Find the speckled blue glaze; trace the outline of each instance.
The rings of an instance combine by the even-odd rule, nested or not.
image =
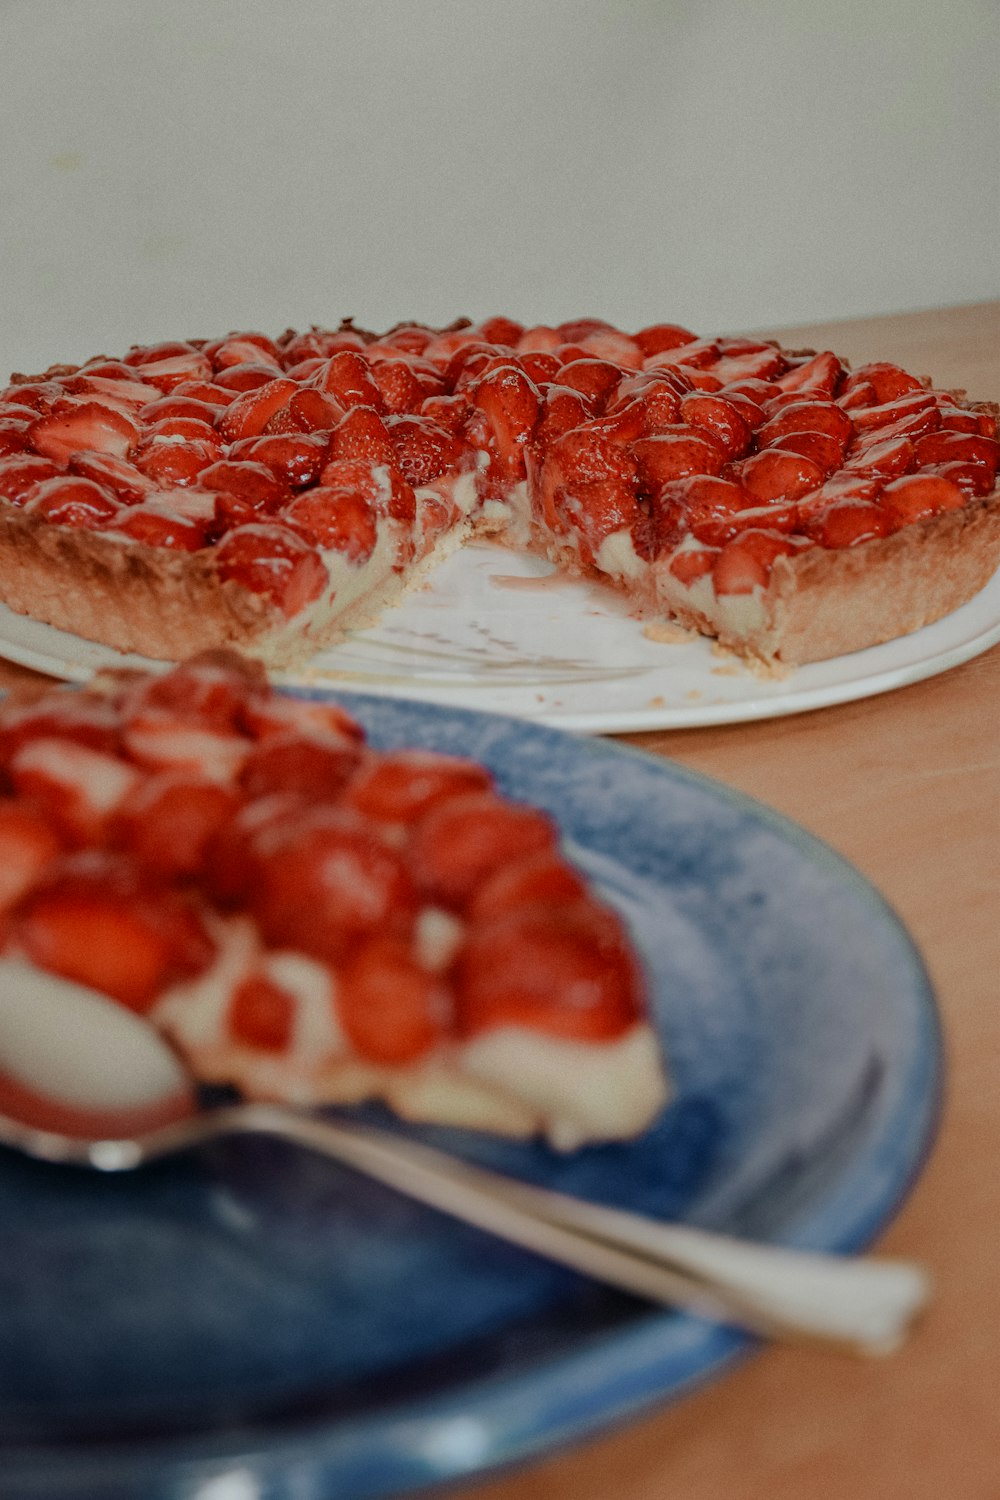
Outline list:
[[[214,1146],[130,1178],[104,1178],[0,1155],[0,1497],[80,1500],[365,1500],[466,1476],[572,1441],[705,1381],[751,1346],[742,1335],[690,1316],[650,1309],[436,1215],[328,1163],[274,1142],[240,1140]],[[560,1157],[544,1146],[507,1143],[439,1129],[416,1133],[491,1166],[598,1200],[786,1243],[845,1250],[864,1246],[894,1211],[920,1167],[936,1118],[941,1053],[929,981],[908,936],[875,891],[829,850],[760,805],[660,759],[513,720],[398,701],[343,695],[376,744],[430,746],[486,760],[505,792],[545,806],[558,818],[570,851],[630,920],[652,979],[654,1009],[677,1087],[673,1103],[641,1141]]]

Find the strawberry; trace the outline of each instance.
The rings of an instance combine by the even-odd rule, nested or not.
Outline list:
[[[113,755],[61,738],[34,738],[20,747],[9,763],[9,775],[17,793],[42,807],[66,841],[81,844],[101,839],[108,818],[135,782],[138,773],[127,762]]]
[[[361,760],[361,749],[357,739],[346,735],[290,728],[284,732],[269,735],[252,748],[243,763],[239,775],[240,786],[249,798],[256,799],[275,793],[291,793],[312,800],[332,800],[338,798]]]
[[[282,508],[292,496],[288,480],[263,462],[246,459],[234,460],[230,458],[221,460],[202,470],[198,477],[198,483],[201,488],[234,496],[256,511],[272,515]]]
[[[793,432],[824,432],[833,437],[843,449],[851,438],[853,431],[851,418],[834,403],[820,400],[800,400],[784,405],[757,429],[757,442],[760,449]]]
[[[24,501],[24,510],[32,514],[39,514],[52,524],[75,527],[92,528],[116,516],[121,508],[120,502],[106,489],[90,480],[71,476],[61,476],[38,483]]]
[[[810,458],[778,449],[769,449],[739,461],[734,465],[732,477],[742,484],[760,506],[777,501],[789,501],[798,499],[821,485],[825,477],[823,469]]]
[[[219,431],[224,440],[232,442],[245,438],[259,436],[272,417],[287,404],[298,388],[294,382],[284,377],[270,378],[263,384],[242,391],[222,415],[219,421]]]
[[[263,464],[292,489],[300,489],[315,483],[319,478],[327,458],[327,440],[320,434],[290,433],[281,435],[267,435],[243,440],[232,445],[228,456],[231,461],[258,463]]]
[[[504,478],[512,483],[525,478],[525,448],[531,440],[541,409],[540,395],[534,385],[515,365],[504,365],[482,378],[470,389],[470,399],[475,408],[484,413],[492,441],[491,446]]]
[[[333,431],[329,445],[329,458],[334,459],[364,459],[377,464],[396,464],[395,449],[387,427],[379,413],[370,406],[357,406],[350,409]]]
[[[642,1012],[643,982],[620,921],[610,910],[587,900],[543,910],[536,907],[518,908],[471,927],[455,964],[456,1028],[460,1037],[468,1038],[499,1027],[512,1026],[589,1043],[608,1041],[631,1027]]]
[[[328,573],[317,551],[289,528],[274,524],[250,524],[236,527],[224,536],[215,550],[215,564],[221,580],[235,582],[252,593],[262,596],[288,617],[295,615],[323,593],[328,583]]]
[[[390,413],[416,412],[427,393],[408,360],[400,359],[385,359],[374,362],[371,367],[371,377],[381,397],[382,409]]]
[[[51,821],[39,809],[8,798],[0,798],[0,911],[7,911],[36,882],[46,868],[62,851],[62,841]]]
[[[545,468],[554,470],[564,481],[583,484],[614,480],[633,485],[639,472],[635,459],[605,433],[594,429],[591,423],[569,431],[550,445],[545,461]]]
[[[238,396],[263,388],[277,378],[275,368],[268,364],[255,361],[232,366],[218,372],[213,378],[213,385],[229,392],[231,399],[228,404],[233,404]],[[186,382],[176,390],[187,389]]]
[[[861,385],[868,385],[873,389],[877,404],[883,404],[892,401],[909,392],[924,390],[920,381],[894,364],[886,362],[877,362],[864,365],[848,374],[843,384],[842,395],[848,395]]]
[[[860,433],[868,430],[891,426],[901,419],[923,412],[937,410],[934,396],[929,392],[919,390],[915,392],[909,392],[888,402],[866,407],[856,411],[851,419],[855,432]]]
[[[362,762],[345,795],[346,802],[365,816],[389,824],[414,824],[433,806],[450,798],[472,792],[487,791],[493,786],[490,773],[477,762],[433,751],[401,750],[373,756]]]
[[[278,1053],[287,1051],[292,1041],[296,1012],[296,998],[265,972],[256,971],[243,978],[233,991],[226,1013],[226,1027],[229,1035],[237,1042],[256,1049]]]
[[[996,476],[991,468],[984,464],[950,461],[943,464],[924,466],[921,471],[955,481],[966,495],[977,496],[989,495],[995,487]]]
[[[431,807],[415,827],[410,846],[410,867],[420,890],[430,899],[460,910],[470,901],[477,886],[504,864],[555,845],[558,833],[552,820],[540,810],[504,801],[490,790],[451,797]]]
[[[43,381],[21,381],[9,387],[0,394],[0,401],[9,402],[26,407],[43,414],[51,410],[54,404],[65,397],[65,389],[55,380]]]
[[[236,790],[216,782],[203,780],[190,772],[168,770],[140,780],[130,788],[119,802],[110,820],[110,837],[116,845],[127,850],[145,865],[169,879],[196,875],[201,869],[208,844],[241,806]]]
[[[825,474],[829,474],[840,467],[844,458],[844,449],[841,443],[829,433],[820,431],[800,431],[788,433],[772,441],[770,448],[793,453],[810,460],[818,466]]]
[[[260,887],[261,863],[257,844],[288,829],[302,813],[302,799],[292,794],[279,794],[246,803],[208,839],[204,848],[202,880],[213,901],[225,911],[244,905],[252,891]]]
[[[379,338],[375,338],[368,347],[376,356],[383,351],[399,352],[414,356],[422,354],[435,337],[433,330],[422,325],[410,323],[397,325]]]
[[[34,450],[58,463],[65,463],[74,452],[93,451],[110,453],[124,459],[139,438],[139,429],[136,423],[123,413],[96,401],[84,401],[59,412],[52,412],[39,418],[28,427],[28,437]]]
[[[60,469],[50,461],[40,456],[26,454],[0,459],[0,495],[13,504],[21,504],[35,485],[45,480],[59,477]]]
[[[124,356],[122,363],[128,368],[135,371],[136,367],[166,358],[177,357],[185,357],[197,352],[192,344],[186,341],[172,340],[150,345],[133,345]],[[144,372],[138,371],[140,378],[144,378]]]
[[[16,950],[39,967],[103,993],[140,1013],[146,1013],[166,986],[201,972],[212,960],[213,946],[193,909],[181,895],[157,884],[126,856],[92,851],[54,863],[45,878],[26,894],[12,913],[10,935]]]
[[[832,398],[844,374],[844,366],[837,356],[829,351],[824,351],[800,362],[793,362],[790,368],[773,378],[778,386],[785,391],[816,390]]]
[[[503,865],[478,887],[469,906],[467,915],[470,921],[477,922],[491,919],[518,908],[536,906],[550,909],[556,906],[577,902],[586,895],[586,886],[581,876],[553,850],[545,849],[522,860]]]
[[[331,398],[320,391],[308,388],[297,391],[286,406],[281,409],[265,424],[264,436],[290,433],[329,433],[343,417],[343,408]]]
[[[33,414],[31,418],[13,418],[6,416],[0,417],[0,458],[26,453],[31,446],[28,435],[29,429],[33,424]]]
[[[202,352],[211,362],[216,371],[247,362],[260,362],[279,368],[281,363],[277,347],[272,340],[265,335],[257,333],[233,334],[222,340],[218,340],[205,346]]]
[[[875,443],[851,454],[844,465],[847,470],[875,478],[895,478],[913,468],[918,461],[913,443],[906,436]]]
[[[408,527],[414,522],[416,515],[416,503],[413,488],[392,463],[385,465],[361,459],[347,459],[335,458],[325,464],[320,476],[320,484],[339,493],[356,493],[369,501],[376,515],[387,515]]]
[[[196,417],[180,415],[162,417],[146,425],[143,430],[143,445],[153,440],[168,438],[186,441],[196,440],[209,446],[220,456],[222,449],[222,442],[211,423]]]
[[[464,393],[448,395],[438,395],[427,397],[421,402],[418,414],[427,418],[456,436],[460,436],[472,409],[469,400]]]
[[[124,409],[138,416],[139,411],[150,403],[156,395],[156,388],[133,378],[121,378],[93,373],[81,374],[64,383],[75,394],[91,394],[120,409]]]
[[[787,536],[765,529],[752,528],[742,531],[721,549],[712,570],[715,589],[718,595],[749,594],[757,587],[766,588],[776,558],[799,550],[798,545]]]
[[[206,524],[179,514],[168,506],[149,501],[118,511],[109,522],[106,528],[109,532],[121,533],[147,546],[168,548],[177,551],[195,552],[208,545],[208,528]]]
[[[250,741],[241,735],[208,725],[192,711],[181,717],[177,712],[154,706],[132,712],[123,736],[125,747],[131,759],[148,769],[180,772],[222,784],[231,783],[237,776],[251,748]]]
[[[185,381],[173,388],[171,398],[179,398],[191,399],[215,408],[225,408],[235,400],[237,392],[233,389],[224,387],[210,381]]]
[[[222,409],[220,404],[197,399],[190,396],[173,394],[150,401],[136,413],[137,420],[145,424],[152,424],[166,418],[185,417],[196,419],[213,426]]]
[[[560,519],[577,534],[581,561],[588,565],[596,564],[602,545],[609,536],[624,531],[632,533],[643,528],[644,516],[632,487],[615,478],[583,483],[576,482],[556,489],[553,504]]]
[[[904,476],[885,485],[880,496],[880,503],[899,525],[909,524],[945,510],[960,509],[966,504],[966,497],[961,487],[953,480],[940,475],[921,473]]]
[[[735,518],[742,509],[753,503],[747,492],[740,486],[730,481],[710,476],[690,476],[665,484],[651,498],[651,511],[653,519],[653,555],[658,556],[665,550],[674,548],[689,531],[713,544],[734,535],[738,524]]]
[[[324,366],[313,375],[311,382],[316,388],[331,397],[344,411],[357,406],[367,406],[379,411],[383,409],[382,394],[374,378],[369,361],[366,357],[352,350],[342,350],[331,357]]]
[[[360,566],[368,561],[375,549],[377,538],[377,513],[372,501],[356,490],[319,486],[298,496],[283,512],[283,521],[316,547],[338,551],[352,563]]]
[[[309,699],[273,694],[266,694],[262,696],[250,695],[242,710],[242,721],[254,738],[263,739],[273,735],[284,735],[293,730],[306,734],[330,735],[339,739],[347,739],[362,745],[365,737],[363,728],[347,710],[333,701],[316,701]]]
[[[440,981],[415,961],[408,943],[391,934],[373,936],[363,943],[338,973],[337,1014],[344,1031],[358,1053],[377,1064],[398,1067],[413,1063],[437,1044],[450,1021],[450,997]]]
[[[715,438],[681,425],[635,441],[630,450],[638,467],[640,485],[648,492],[655,491],[664,483],[691,475],[719,475],[727,456]]]
[[[550,353],[539,351],[532,353],[518,353],[517,363],[527,376],[539,386],[545,383],[557,381],[560,367],[559,361]]]
[[[564,342],[558,332],[553,328],[546,325],[538,325],[524,329],[516,347],[519,354],[540,352],[549,353],[556,349]]]
[[[752,405],[759,409],[763,408],[766,404],[782,394],[782,387],[776,383],[757,379],[745,379],[726,383],[723,388],[723,393],[728,401],[740,398],[741,402],[749,401]],[[759,426],[759,418],[752,423]],[[741,403],[741,410],[747,411]]]
[[[226,733],[241,732],[246,714],[256,709],[267,680],[263,668],[249,659],[226,650],[206,650],[159,676],[142,677],[129,689],[122,711],[127,729],[132,715],[153,710],[161,711],[187,723]]]
[[[939,432],[941,425],[940,413],[934,405],[925,409],[916,411],[895,421],[879,427],[857,430],[852,445],[852,451],[856,453],[873,446],[877,443],[904,437],[914,441],[927,434]]]
[[[158,487],[155,481],[138,469],[135,465],[108,453],[77,453],[70,458],[68,467],[71,473],[92,481],[109,490],[124,504],[133,505],[155,494]]]
[[[1000,445],[995,439],[976,433],[941,431],[919,437],[914,445],[918,464],[940,464],[950,462],[977,463],[985,466],[995,474],[1000,460]]]
[[[478,324],[472,332],[483,341],[512,348],[516,346],[524,332],[523,325],[505,316],[493,316]]]
[[[198,440],[152,438],[143,438],[133,453],[135,467],[161,489],[182,488],[196,484],[202,471],[219,459],[219,445]]]
[[[687,588],[711,572],[719,555],[719,548],[709,547],[696,550],[682,551],[673,556],[669,563],[669,573]]]
[[[280,356],[283,367],[289,369],[306,359],[317,358],[325,361],[342,348],[365,349],[365,341],[358,332],[346,329],[334,334],[314,327],[310,332],[287,335],[280,340]]]
[[[955,406],[944,400],[938,407],[942,428],[951,431],[977,432],[984,436],[992,438],[997,438],[997,421],[990,411]]]
[[[722,395],[693,391],[680,399],[678,413],[680,421],[706,434],[723,448],[727,458],[732,459],[740,456],[748,450],[752,437],[751,423],[737,405]]]
[[[111,702],[68,690],[47,693],[44,699],[34,704],[5,704],[0,712],[0,765],[8,766],[20,747],[36,739],[64,739],[99,751],[114,752],[119,746],[118,719]]]
[[[581,358],[563,365],[559,373],[559,385],[577,391],[594,403],[596,409],[603,410],[614,397],[624,374],[620,365],[598,358]]]
[[[864,381],[856,385],[848,387],[844,386],[836,397],[836,404],[844,410],[853,414],[878,404],[878,399],[874,386]]]
[[[182,383],[191,380],[208,380],[212,378],[211,364],[199,351],[188,346],[187,350],[140,363],[139,373],[142,379],[166,394]]]
[[[415,487],[428,484],[456,467],[462,454],[461,444],[450,432],[423,417],[412,415],[389,416],[387,425],[395,453],[395,462],[407,482]]]
[[[594,415],[594,405],[579,393],[557,384],[549,384],[543,395],[540,417],[534,435],[534,446],[539,453],[544,453],[549,446],[566,433],[581,425]]]
[[[662,323],[645,327],[634,335],[634,341],[645,359],[696,341],[696,335],[685,328],[676,325]]]
[[[289,822],[268,826],[256,839],[260,878],[249,899],[252,909],[268,944],[296,948],[322,960],[338,963],[365,937],[409,929],[416,909],[416,893],[399,853],[374,835],[369,825],[345,808],[321,806],[303,812]]]
[[[598,360],[629,369],[640,369],[645,355],[634,338],[607,324],[602,324],[585,333],[581,338],[570,340],[580,345],[586,354]]]
[[[842,469],[828,476],[821,487],[811,496],[802,509],[814,508],[818,512],[826,505],[841,500],[874,500],[882,488],[882,481],[873,476],[868,476],[846,469]]]
[[[722,385],[735,381],[750,379],[775,380],[787,369],[787,363],[782,352],[770,345],[751,345],[745,348],[732,348],[732,352],[727,352],[724,346],[720,357],[708,364],[707,369]],[[731,347],[738,341],[726,341]]]
[[[843,500],[828,506],[803,519],[803,529],[819,545],[829,549],[837,549],[858,545],[866,541],[888,535],[897,528],[897,518],[892,510],[874,502],[860,500]]]

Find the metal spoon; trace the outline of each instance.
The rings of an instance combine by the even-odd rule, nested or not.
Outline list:
[[[176,1056],[151,1026],[107,998],[13,962],[0,963],[0,1143],[40,1160],[123,1172],[227,1134],[274,1135],[336,1160],[419,1201],[596,1279],[659,1303],[679,1306],[765,1336],[873,1355],[897,1348],[929,1295],[929,1278],[920,1267],[901,1261],[816,1254],[739,1240],[590,1203],[523,1183],[385,1132],[268,1104],[235,1104],[204,1111]]]

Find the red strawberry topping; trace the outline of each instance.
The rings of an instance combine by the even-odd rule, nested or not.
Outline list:
[[[93,451],[110,453],[124,459],[139,438],[139,429],[136,423],[121,411],[95,401],[83,401],[60,411],[53,411],[31,423],[27,431],[31,445],[38,453],[59,463],[66,463],[74,452]]]
[[[328,583],[327,571],[315,549],[287,527],[262,523],[239,526],[227,533],[216,547],[215,562],[220,576],[268,599],[287,616],[295,615],[322,594]]]
[[[371,937],[357,950],[338,974],[337,1013],[345,1031],[359,1053],[375,1062],[397,1067],[411,1063],[435,1046],[450,1021],[450,1002],[442,983],[417,963],[407,943],[392,934]]]

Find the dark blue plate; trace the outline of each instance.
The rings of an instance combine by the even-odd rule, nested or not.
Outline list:
[[[125,1177],[105,1178],[0,1154],[0,1495],[65,1500],[298,1500],[307,1496],[378,1497],[484,1471],[590,1434],[712,1377],[751,1345],[740,1333],[603,1289],[424,1209],[327,1162],[273,1142],[238,1140]],[[825,847],[760,805],[664,761],[526,723],[407,702],[347,697],[377,745],[420,744],[485,759],[507,793],[544,805],[559,819],[570,850],[630,920],[651,974],[655,1012],[677,1088],[675,1100],[642,1140],[561,1157],[546,1148],[429,1129],[427,1139],[513,1174],[617,1205],[789,1244],[851,1251],[867,1243],[897,1207],[922,1163],[935,1121],[941,1056],[928,978],[906,933],[875,890]]]

